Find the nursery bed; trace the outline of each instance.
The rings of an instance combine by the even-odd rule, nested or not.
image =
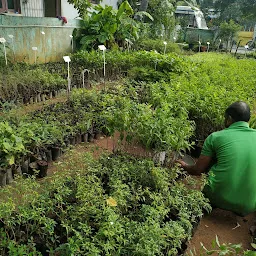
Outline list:
[[[244,217],[239,217],[230,212],[219,209],[213,209],[211,213],[204,215],[196,229],[192,239],[187,244],[188,247],[184,255],[191,255],[190,250],[194,253],[195,250],[199,254],[201,247],[201,241],[207,249],[212,249],[212,243],[216,238],[217,235],[221,243],[227,243],[238,244],[242,243],[244,249],[251,249],[252,238],[249,232],[249,228],[254,224],[256,217],[254,213]],[[57,172],[62,172],[60,165],[63,162],[74,162],[78,155],[84,152],[92,152],[95,158],[99,158],[102,153],[107,152],[111,152],[117,145],[117,136],[113,138],[102,136],[99,139],[95,140],[91,143],[81,144],[75,146],[70,153],[62,155],[57,163],[52,163],[48,171],[50,176]],[[135,146],[130,146],[130,150],[133,149],[133,153],[141,154],[145,150],[141,147]],[[236,228],[238,222],[240,226]]]

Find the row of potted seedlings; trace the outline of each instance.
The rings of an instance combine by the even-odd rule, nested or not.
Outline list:
[[[8,137],[17,136],[18,140],[22,143],[22,149],[15,152],[10,152],[10,154],[15,160],[11,162],[7,160],[5,165],[0,168],[0,186],[4,186],[11,183],[15,175],[36,175],[40,178],[47,176],[48,163],[52,161],[56,161],[60,155],[64,152],[67,147],[84,142],[92,142],[99,130],[95,122],[92,122],[90,118],[90,114],[81,113],[79,109],[74,110],[74,108],[68,103],[56,103],[58,104],[51,105],[30,115],[15,121],[7,120],[10,122],[3,121],[10,126],[11,132]],[[9,156],[5,157],[9,159]]]
[[[47,175],[48,166],[49,162],[57,160],[65,151],[65,149],[72,145],[80,144],[81,143],[92,142],[95,137],[95,134],[84,133],[82,134],[80,133],[73,136],[66,140],[66,143],[61,146],[57,145],[53,145],[45,148],[37,149],[37,152],[31,152],[20,158],[16,163],[12,165],[7,168],[0,168],[0,186],[4,186],[12,183],[14,179],[15,175],[36,175],[40,178],[46,177]]]
[[[44,101],[53,97],[55,97],[59,94],[61,90],[66,89],[66,80],[57,74],[52,74],[47,71],[40,69],[42,68],[33,69],[29,66],[21,67],[15,66],[0,73],[0,102],[3,103],[7,102],[11,102],[15,104],[26,104]]]

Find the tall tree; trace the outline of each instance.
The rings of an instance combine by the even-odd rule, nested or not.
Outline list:
[[[200,0],[200,4],[202,7],[202,9],[213,8],[220,13],[220,20],[223,21],[228,21],[231,19],[238,21],[249,19],[254,20],[256,20],[256,1],[254,0],[204,0]]]

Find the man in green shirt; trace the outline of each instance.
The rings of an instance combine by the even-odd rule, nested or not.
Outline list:
[[[223,209],[231,211],[241,216],[244,216],[252,212],[256,211],[256,130],[249,128],[248,122],[250,118],[250,108],[245,102],[239,101],[229,106],[225,112],[225,125],[226,129],[213,133],[205,140],[201,154],[196,164],[191,166],[180,160],[177,161],[185,171],[192,175],[199,175],[210,170],[207,183],[203,191],[205,195],[210,201],[213,206]]]

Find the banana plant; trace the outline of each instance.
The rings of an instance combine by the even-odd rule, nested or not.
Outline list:
[[[102,7],[101,5],[96,5],[90,17],[87,17],[84,21],[83,26],[81,30],[77,31],[75,37],[79,44],[81,49],[87,50],[96,49],[99,44],[104,44],[107,48],[111,48],[115,45],[123,46],[125,40],[129,40],[133,41],[138,39],[138,24],[133,18],[134,12],[128,1],[124,1],[120,6],[118,10],[114,10],[111,6]],[[153,18],[147,12],[141,12],[136,15],[147,15],[149,18]]]

